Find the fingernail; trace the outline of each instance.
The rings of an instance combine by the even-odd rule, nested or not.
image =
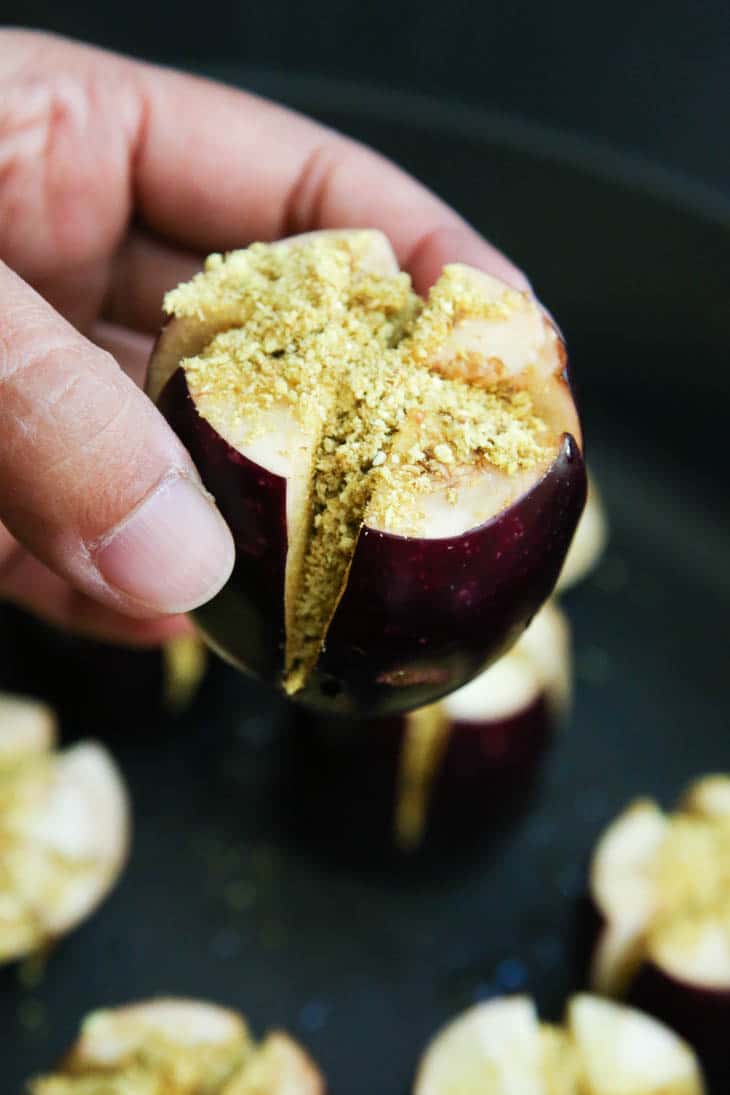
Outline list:
[[[223,586],[233,568],[234,548],[231,533],[215,506],[202,491],[184,477],[165,482],[136,509],[104,545],[96,558],[98,569],[109,584],[145,606],[161,613],[174,613],[188,611],[206,602]]]

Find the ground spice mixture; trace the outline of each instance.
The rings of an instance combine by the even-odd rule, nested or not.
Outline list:
[[[302,686],[317,655],[344,584],[362,522],[399,534],[418,535],[423,517],[413,499],[443,487],[450,503],[457,506],[460,491],[488,468],[512,476],[545,463],[552,451],[546,426],[534,412],[529,392],[493,358],[485,371],[483,356],[467,348],[442,355],[450,334],[462,320],[502,319],[526,305],[524,295],[506,287],[499,300],[485,300],[464,267],[448,265],[425,301],[413,292],[407,273],[381,274],[369,269],[366,256],[374,233],[363,231],[341,235],[314,235],[293,246],[256,244],[245,250],[208,258],[204,272],[166,295],[165,310],[172,315],[197,319],[221,329],[198,355],[181,362],[198,409],[217,429],[225,417],[225,434],[243,449],[285,418],[295,422],[305,440],[299,454],[307,469],[303,527],[289,530],[291,560],[287,585],[287,688],[292,693]]]

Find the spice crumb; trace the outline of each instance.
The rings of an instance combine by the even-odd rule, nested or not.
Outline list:
[[[538,465],[546,459],[546,427],[534,410],[529,392],[506,376],[506,369],[492,354],[486,374],[483,357],[458,347],[446,363],[442,352],[456,326],[464,320],[501,321],[527,305],[525,295],[505,286],[498,299],[486,299],[464,266],[447,266],[425,300],[414,293],[407,273],[377,274],[363,262],[374,234],[362,230],[342,235],[314,236],[291,246],[257,243],[242,251],[208,257],[204,271],[165,296],[165,311],[179,317],[196,317],[218,331],[199,354],[181,363],[198,410],[216,427],[221,411],[243,446],[270,429],[271,416],[286,406],[311,443],[308,495],[309,523],[297,555],[299,572],[289,587],[287,625],[287,689],[299,689],[318,654],[364,520],[385,531],[416,536],[424,514],[413,498],[443,488],[450,505],[456,505],[457,488],[488,468],[512,476]]]

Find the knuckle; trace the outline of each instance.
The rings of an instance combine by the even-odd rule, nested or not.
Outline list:
[[[328,195],[331,191],[334,177],[342,168],[348,154],[348,145],[344,142],[328,140],[321,144],[316,145],[306,158],[290,190],[284,205],[281,235],[292,235],[322,223]]]
[[[123,67],[118,81],[109,80],[93,54],[79,53],[75,66],[55,54],[59,45],[46,42],[45,47],[35,51],[23,67],[0,77],[0,253],[30,277],[55,272],[61,265],[97,257],[114,243],[128,216],[130,198],[129,161],[139,112],[138,97],[132,82],[124,77]]]
[[[18,250],[16,242],[27,218],[40,212],[45,221],[49,216],[53,227],[58,218],[52,208],[50,199],[57,196],[54,176],[59,166],[64,168],[75,143],[75,133],[83,128],[84,95],[76,80],[63,74],[50,74],[19,73],[0,84],[0,206],[5,213],[0,241],[4,253],[11,255]]]

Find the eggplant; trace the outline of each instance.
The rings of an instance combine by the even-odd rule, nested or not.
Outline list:
[[[42,704],[3,696],[0,701],[0,845],[2,852],[0,876],[0,963],[13,961],[45,948],[86,920],[116,884],[128,856],[130,833],[130,809],[126,788],[113,759],[101,745],[86,740],[58,753],[52,750],[56,731],[49,709]]]
[[[235,1012],[207,1002],[180,998],[160,998],[96,1012],[84,1018],[78,1038],[57,1071],[30,1081],[28,1095],[84,1095],[93,1091],[163,1093],[167,1095],[187,1095],[194,1092],[222,1095],[325,1095],[322,1075],[303,1049],[285,1033],[274,1030],[257,1045],[242,1017]]]
[[[296,825],[309,822],[318,837],[339,843],[346,854],[368,846],[410,852],[435,843],[457,844],[476,840],[527,800],[545,752],[569,710],[572,688],[569,621],[552,601],[541,610],[511,650],[469,684],[428,707],[365,723],[298,708],[293,715],[291,789],[301,804]]]
[[[677,1030],[695,1049],[711,1082],[721,1091],[730,1084],[730,1057],[726,1036],[730,1015],[730,777],[718,773],[692,783],[675,813],[667,814],[649,799],[630,805],[606,830],[593,853],[589,878],[590,958],[588,976],[592,990],[633,1002]]]
[[[570,998],[562,1027],[540,1023],[533,1001],[525,995],[495,999],[475,1006],[453,1020],[432,1039],[422,1056],[412,1095],[532,1095],[704,1095],[705,1089],[699,1065],[690,1048],[671,1030],[638,1010],[584,994]]]
[[[565,349],[556,327],[532,297],[468,266],[448,266],[425,303],[413,294],[384,236],[374,230],[317,234],[208,259],[206,271],[164,298],[169,317],[151,357],[148,390],[189,451],[234,536],[237,562],[226,588],[194,615],[202,632],[220,655],[311,709],[361,719],[385,717],[423,706],[467,683],[513,644],[556,585],[585,500],[586,484],[579,422],[568,382]]]

